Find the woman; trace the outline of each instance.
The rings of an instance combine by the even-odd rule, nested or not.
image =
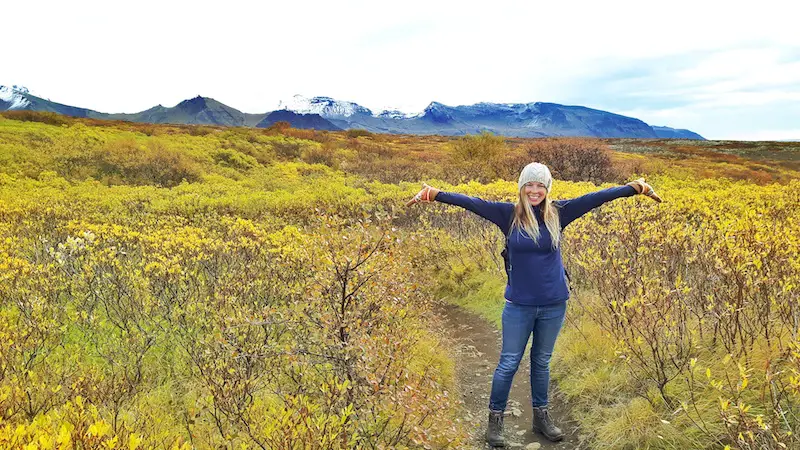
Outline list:
[[[570,200],[551,200],[552,177],[548,167],[539,163],[531,163],[522,170],[518,182],[518,200],[515,204],[503,202],[492,202],[455,193],[443,192],[427,185],[407,204],[437,201],[465,208],[492,222],[500,228],[506,237],[506,268],[508,280],[505,292],[506,301],[502,315],[502,347],[500,359],[493,377],[489,406],[489,420],[486,439],[493,446],[504,446],[503,429],[503,418],[513,377],[518,368],[529,337],[533,335],[531,350],[531,388],[533,412],[533,428],[552,441],[563,439],[563,431],[554,424],[548,412],[549,365],[553,349],[564,320],[569,292],[560,249],[562,229],[592,209],[614,199],[643,194],[660,202],[661,200],[643,178],[621,186],[605,189]]]

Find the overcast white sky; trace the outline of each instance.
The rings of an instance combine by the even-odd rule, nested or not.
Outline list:
[[[800,6],[791,0],[727,1],[709,0],[650,2],[641,0],[503,1],[262,1],[56,1],[28,0],[3,6],[0,21],[5,38],[0,63],[0,84],[26,86],[32,94],[62,103],[107,112],[137,112],[159,104],[170,106],[197,95],[211,97],[245,112],[260,113],[275,109],[279,100],[298,94],[349,100],[378,111],[389,106],[409,112],[422,110],[432,100],[455,106],[480,102],[550,102],[588,106],[635,117],[650,124],[692,129],[710,139],[800,139]]]

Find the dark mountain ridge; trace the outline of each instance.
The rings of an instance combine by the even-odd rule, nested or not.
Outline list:
[[[342,129],[331,122],[323,118],[317,114],[302,114],[287,110],[277,110],[267,114],[263,119],[254,126],[257,128],[266,128],[278,122],[288,122],[295,128],[312,129],[332,131],[342,131]]]

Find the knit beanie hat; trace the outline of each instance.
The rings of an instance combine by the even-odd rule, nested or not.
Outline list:
[[[537,162],[533,162],[524,167],[520,175],[518,183],[518,189],[521,190],[524,185],[530,182],[539,182],[544,185],[548,193],[551,188],[553,179],[548,167],[543,164]]]

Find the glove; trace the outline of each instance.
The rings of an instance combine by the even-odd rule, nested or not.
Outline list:
[[[631,182],[627,183],[627,185],[632,186],[636,189],[637,193],[645,195],[649,197],[658,202],[662,202],[663,201],[659,195],[655,193],[654,189],[647,183],[646,183],[644,178],[640,178]]]
[[[423,189],[416,194],[411,200],[406,203],[407,207],[420,202],[433,202],[436,196],[440,191],[440,190],[423,183]]]

